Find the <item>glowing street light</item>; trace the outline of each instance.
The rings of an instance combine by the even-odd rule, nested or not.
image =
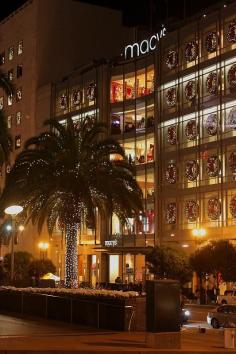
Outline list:
[[[192,232],[193,236],[198,237],[202,237],[206,236],[206,229],[202,228],[196,228],[192,230]]]
[[[13,205],[8,207],[4,210],[5,214],[6,214],[14,216],[18,215],[19,213],[23,211],[23,207],[19,205]]]
[[[11,229],[10,228],[6,228],[10,231],[11,230],[11,268],[11,280],[15,279],[14,278],[14,242],[16,229],[15,224],[15,217],[20,213],[23,211],[23,207],[19,205],[14,205],[7,207],[4,211],[6,215],[11,215],[12,221]],[[9,224],[8,226],[10,226]]]
[[[38,246],[40,250],[40,254],[42,255],[42,259],[45,259],[47,256],[47,251],[49,247],[49,243],[47,242],[39,242]]]

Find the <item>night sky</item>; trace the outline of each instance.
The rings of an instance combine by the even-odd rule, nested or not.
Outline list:
[[[151,24],[153,28],[154,28],[162,23],[167,23],[167,16],[170,21],[178,21],[186,17],[191,16],[200,11],[204,11],[206,7],[219,3],[222,5],[222,1],[212,0],[160,0],[87,0],[72,0],[75,1],[80,1],[121,10],[123,14],[123,24],[129,26],[142,26],[150,29]],[[1,0],[0,20],[2,20],[28,0]],[[226,0],[225,2],[231,2],[230,0]]]
[[[27,0],[1,0],[0,18],[0,20],[4,19],[6,17],[12,12],[19,7],[24,4]]]

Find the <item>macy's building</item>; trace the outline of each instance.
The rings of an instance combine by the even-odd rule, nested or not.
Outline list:
[[[143,191],[144,214],[140,216],[141,226],[131,219],[129,227],[122,225],[115,215],[109,220],[98,217],[96,230],[82,229],[79,238],[79,270],[80,280],[95,282],[102,281],[113,282],[118,275],[125,281],[142,281],[146,274],[145,263],[145,249],[160,242],[182,248],[191,253],[197,246],[193,230],[205,236],[203,240],[222,238],[235,240],[236,208],[236,3],[196,20],[192,20],[190,24],[168,33],[164,27],[155,37],[151,34],[147,40],[125,47],[123,55],[117,61],[101,62],[82,68],[54,86],[52,104],[53,113],[60,120],[64,122],[69,115],[75,120],[90,115],[108,123],[111,133],[123,146],[129,163],[136,166],[136,177]]]

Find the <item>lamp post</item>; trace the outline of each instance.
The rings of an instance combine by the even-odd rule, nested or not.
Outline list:
[[[12,281],[14,278],[14,238],[16,230],[15,225],[15,219],[17,215],[23,211],[23,207],[19,205],[13,205],[8,207],[4,210],[5,214],[10,215],[11,215],[12,222],[12,226],[11,235],[12,233],[11,240],[11,270],[10,277]]]
[[[202,228],[196,228],[192,230],[192,235],[194,236],[196,244],[195,243],[196,247],[201,243],[203,239],[206,235],[206,229]],[[208,287],[208,278],[206,275],[205,288],[205,302],[207,305],[208,299],[207,293]],[[202,279],[200,275],[200,289],[202,289]],[[201,296],[201,290],[200,292],[200,298]],[[200,301],[201,303],[201,300]]]
[[[49,243],[47,242],[39,242],[38,246],[40,250],[40,256],[42,256],[43,261],[46,257],[47,259],[47,251],[49,247]]]

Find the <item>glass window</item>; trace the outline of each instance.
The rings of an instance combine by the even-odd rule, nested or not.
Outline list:
[[[15,137],[15,149],[19,149],[21,146],[21,136],[19,135]]]
[[[144,131],[145,129],[145,114],[146,116],[145,107],[145,101],[144,103],[143,100],[140,102],[137,101],[136,108],[136,131],[139,132]]]
[[[10,48],[9,46],[8,53],[8,58],[10,61],[13,60],[14,54],[14,48],[12,45]]]
[[[16,114],[16,125],[20,125],[21,123],[22,115],[20,111],[19,110]]]
[[[143,169],[141,170],[137,170],[136,177],[136,179],[141,189],[143,194],[143,198],[146,198],[146,191],[145,174],[145,170]]]
[[[7,118],[7,125],[9,129],[11,128],[12,124],[12,117],[10,114]]]
[[[120,235],[122,233],[121,228],[121,223],[117,215],[113,214],[112,215],[112,235]]]
[[[147,70],[146,87],[146,94],[152,94],[150,93],[154,92],[154,65],[152,65],[148,67]]]
[[[132,72],[125,75],[124,90],[124,95],[126,100],[133,99],[135,98],[135,74],[136,73]]]
[[[5,52],[2,52],[0,55],[0,65],[3,65],[5,62]]]
[[[136,143],[136,163],[138,164],[142,164],[146,162],[146,150],[145,137],[138,137]]]
[[[147,188],[146,186],[147,192],[147,199],[152,199],[154,196],[154,169],[152,168],[148,168],[147,171]]]
[[[12,81],[14,77],[13,74],[13,69],[12,69],[8,71],[8,78],[11,82]]]
[[[17,78],[20,78],[23,74],[23,66],[24,65],[21,64],[17,65],[17,76],[16,74]]]
[[[154,103],[152,99],[147,105],[147,110],[146,117],[147,115],[146,122],[146,127],[149,128],[155,127],[154,126]]]
[[[142,69],[137,71],[136,86],[136,97],[138,97],[145,96],[147,93],[146,88],[146,84],[145,69]]]
[[[125,139],[123,144],[124,146],[125,154],[127,158],[130,163],[130,164],[134,164],[135,162],[135,143],[133,139]]]
[[[2,95],[0,98],[0,110],[2,110],[4,105],[4,99]]]
[[[13,95],[12,94],[8,96],[8,106],[11,106],[13,102]]]
[[[146,161],[149,162],[153,162],[154,160],[154,134],[149,134],[147,137],[147,147],[146,151],[147,151]]]
[[[23,53],[23,41],[19,41],[21,42],[18,42],[17,49],[17,54],[19,55]]]
[[[16,94],[16,101],[18,102],[22,100],[22,88],[18,88],[20,89],[17,89]]]
[[[126,107],[125,110],[124,115],[125,113],[124,122],[124,132],[127,133],[131,132],[135,130],[135,110],[133,105],[130,105]]]
[[[113,76],[111,80],[110,95],[110,99],[111,103],[113,103],[123,101],[123,75],[116,75],[118,76]]]

